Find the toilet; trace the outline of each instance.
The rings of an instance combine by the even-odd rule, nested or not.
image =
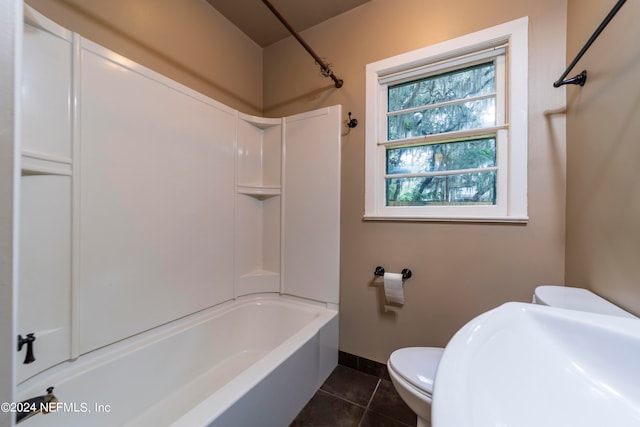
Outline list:
[[[388,371],[392,382],[396,390],[404,401],[417,415],[417,427],[431,427],[431,407],[434,382],[438,365],[444,349],[433,347],[408,347],[396,350],[391,355],[387,363]],[[625,317],[637,318],[637,317],[593,293],[585,289],[561,286],[546,285],[536,287],[532,303],[555,307]]]
[[[536,304],[568,309],[632,318],[637,318],[637,317],[599,296],[586,289],[570,287],[546,285],[536,287],[534,294],[532,303]]]
[[[391,355],[387,364],[389,375],[396,390],[406,404],[418,417],[417,427],[430,427],[432,397],[435,374],[444,349],[433,347],[408,347],[396,350]]]

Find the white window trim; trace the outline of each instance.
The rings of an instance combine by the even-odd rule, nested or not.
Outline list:
[[[365,220],[454,221],[477,222],[527,222],[527,154],[528,122],[528,17],[518,19],[454,39],[385,59],[366,66],[366,122],[365,161]],[[499,206],[469,206],[385,207],[385,149],[379,142],[387,139],[382,133],[386,125],[380,123],[380,108],[386,108],[386,91],[381,90],[381,79],[402,72],[499,45],[508,43],[509,49],[507,69],[509,85],[507,89],[507,111],[509,139],[508,151],[504,145],[497,151],[499,156],[508,156],[508,171],[499,175],[498,191],[504,190],[507,194],[497,195],[500,199]],[[498,132],[498,148],[505,138],[506,130]]]

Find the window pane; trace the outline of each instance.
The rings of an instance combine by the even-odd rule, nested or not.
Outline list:
[[[388,141],[427,135],[495,126],[495,98],[488,98],[480,100],[451,105],[391,116],[388,119]]]
[[[388,111],[391,112],[416,107],[471,97],[495,92],[495,64],[490,62],[442,74],[388,87]]]
[[[386,153],[387,162],[386,169],[386,174],[402,174],[465,169],[496,167],[496,139],[492,137],[465,141],[394,148],[388,149]]]
[[[386,180],[386,206],[432,206],[471,205],[496,205],[496,171],[481,172],[455,175],[412,178],[391,178]]]

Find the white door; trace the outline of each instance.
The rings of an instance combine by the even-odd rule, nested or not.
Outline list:
[[[16,331],[14,305],[16,288],[17,264],[16,243],[17,215],[18,172],[17,153],[19,149],[19,127],[20,115],[16,113],[16,102],[19,102],[19,76],[17,72],[20,61],[15,48],[20,45],[22,21],[22,2],[11,0],[0,0],[0,75],[0,285],[0,342],[4,343],[0,347],[0,402],[15,402],[14,361],[16,357],[15,349]],[[0,411],[0,426],[11,426],[14,414],[9,411]]]
[[[21,87],[21,154],[19,251],[20,256],[18,286],[17,333],[24,338],[32,333],[36,341],[23,345],[16,357],[16,379],[18,384],[30,377],[70,357],[71,315],[71,245],[72,199],[72,74],[73,40],[72,33],[30,9],[26,9],[23,36]],[[34,358],[27,360],[29,345]]]

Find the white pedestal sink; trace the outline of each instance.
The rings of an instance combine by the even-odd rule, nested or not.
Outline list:
[[[632,319],[522,303],[507,303],[476,318],[463,327],[447,345],[437,372],[433,398],[433,427],[623,427],[640,426],[640,319]]]

